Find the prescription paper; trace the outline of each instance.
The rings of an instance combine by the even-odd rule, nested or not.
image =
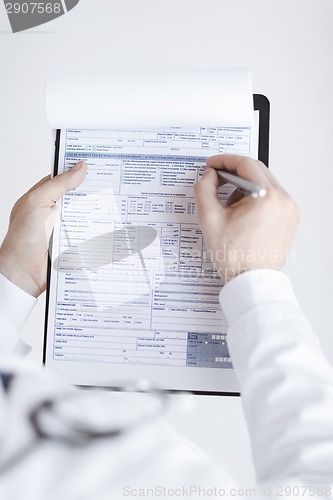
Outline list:
[[[62,130],[59,154],[59,173],[67,170],[83,158],[88,164],[88,173],[83,185],[66,195],[59,204],[59,219],[56,225],[53,239],[47,348],[46,355],[47,365],[60,372],[72,383],[87,385],[120,385],[125,380],[144,377],[165,388],[187,390],[226,390],[233,385],[231,363],[226,342],[226,322],[218,301],[221,282],[211,263],[197,221],[193,187],[203,173],[206,156],[228,153],[256,156],[258,144],[257,125],[253,126],[254,114],[250,106],[251,118],[243,112],[242,125],[206,125],[201,115],[186,117],[181,110],[173,126],[158,125],[158,120],[170,120],[166,104],[169,97],[159,107],[159,114],[152,104],[140,120],[128,107],[126,123],[123,115],[116,123],[124,120],[121,127],[114,127],[117,113],[121,111],[110,98],[107,105],[114,106],[107,130],[96,126],[101,123],[106,124],[107,117],[98,118],[92,105],[90,117],[75,112],[77,103],[72,105],[72,120],[66,118],[66,124],[94,124],[93,128],[67,128]],[[205,119],[214,121],[217,94],[214,99],[207,99],[212,106],[205,109]],[[51,123],[64,126],[63,117],[49,110]],[[68,85],[58,87],[54,81],[48,89],[49,101],[52,84],[57,86],[53,101]],[[222,388],[215,372],[229,372]],[[230,186],[220,190],[221,200],[230,194]],[[248,78],[247,72],[240,71],[244,78],[243,85]],[[185,125],[186,120],[195,120],[197,124]],[[93,83],[91,78],[84,91]]]

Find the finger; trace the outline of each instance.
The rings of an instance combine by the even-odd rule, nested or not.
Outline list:
[[[258,185],[267,188],[270,184],[269,177],[259,164],[259,162],[251,158],[238,155],[230,155],[224,154],[211,157],[206,160],[206,165],[212,168],[225,170],[235,174]]]
[[[217,191],[219,184],[219,180],[217,175],[214,169],[207,167],[201,180],[196,183],[195,188],[195,192],[197,211],[199,217],[202,221],[208,217],[212,213],[217,210],[222,211],[224,210],[218,198]]]
[[[51,176],[49,175],[43,178],[39,181],[33,186],[22,196],[17,200],[12,209],[10,216],[10,221],[12,222],[21,206],[23,200],[25,200],[26,195],[28,195],[33,192],[46,182],[50,180]]]
[[[33,191],[43,184],[51,179],[51,175],[47,175],[39,181],[28,190],[26,194],[27,194]]]
[[[70,170],[62,174],[58,175],[39,186],[35,191],[36,195],[37,195],[42,199],[48,202],[58,201],[63,195],[79,186],[85,178],[87,171],[87,165],[84,161],[80,161]]]

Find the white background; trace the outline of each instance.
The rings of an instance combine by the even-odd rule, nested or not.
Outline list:
[[[298,203],[301,215],[301,224],[294,247],[296,258],[285,267],[285,272],[292,278],[299,302],[319,337],[327,357],[333,362],[333,275],[331,268],[333,253],[332,221],[333,213],[333,158],[333,0],[168,0],[82,0],[71,12],[56,20],[27,32],[12,34],[3,3],[0,4],[0,156],[1,160],[0,239],[5,235],[10,208],[18,197],[40,178],[50,172],[53,160],[53,135],[47,124],[44,103],[44,87],[46,74],[105,72],[119,68],[123,69],[251,67],[255,92],[267,95],[271,102],[271,143],[270,168]],[[192,408],[185,410],[174,406],[169,419],[188,437],[202,447],[240,481],[251,482],[254,477],[248,438],[239,398],[193,397]],[[24,338],[33,344],[33,359],[40,361],[43,330],[44,297],[41,297],[22,333]]]

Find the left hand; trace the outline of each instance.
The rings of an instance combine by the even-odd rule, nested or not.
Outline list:
[[[46,288],[47,260],[49,241],[57,211],[56,203],[65,193],[78,187],[83,181],[87,172],[87,164],[82,160],[70,170],[51,179],[50,176],[45,177],[34,186],[16,202],[11,213],[8,231],[0,250],[0,273],[16,285],[34,297],[38,297]]]

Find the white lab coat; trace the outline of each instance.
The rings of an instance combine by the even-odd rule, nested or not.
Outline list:
[[[333,498],[333,371],[320,350],[318,341],[300,310],[287,277],[274,270],[258,270],[242,274],[228,283],[221,291],[220,300],[229,324],[228,343],[233,362],[241,387],[243,405],[253,449],[253,458],[259,487],[246,491],[247,485],[238,485],[216,464],[172,429],[161,414],[114,437],[94,440],[88,445],[76,446],[49,439],[36,440],[28,415],[39,401],[77,391],[58,379],[21,359],[9,357],[17,348],[19,330],[36,301],[0,275],[0,371],[3,375],[4,384],[0,391],[0,498],[4,500],[67,500],[177,497],[186,498],[224,497],[243,498]],[[143,410],[151,413],[156,401],[145,395],[104,394],[98,397],[103,409],[82,400],[81,413],[88,422],[99,418],[98,411],[107,417],[108,422],[136,421]],[[9,372],[16,374],[6,391],[6,376]],[[50,427],[57,428],[54,421]]]

